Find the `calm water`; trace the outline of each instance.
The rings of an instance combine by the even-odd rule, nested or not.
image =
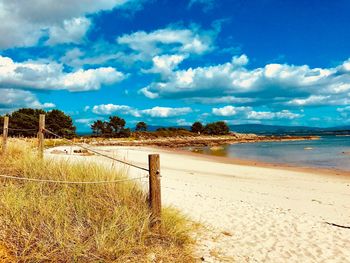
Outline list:
[[[247,143],[243,144],[225,145],[219,149],[207,147],[194,149],[197,152],[211,155],[231,157],[235,158],[256,160],[273,163],[283,163],[300,166],[327,168],[335,168],[343,170],[350,170],[350,137],[326,136],[328,137],[323,137],[319,140],[309,141],[278,142]]]

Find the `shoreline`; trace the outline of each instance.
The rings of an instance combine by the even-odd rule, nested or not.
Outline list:
[[[150,146],[150,148],[158,149],[163,151],[167,151],[170,153],[172,153],[190,156],[219,163],[239,165],[253,167],[266,168],[270,168],[280,170],[286,170],[295,172],[299,172],[317,174],[336,176],[350,176],[350,171],[333,168],[328,168],[301,166],[293,165],[285,163],[271,163],[257,160],[236,158],[220,156],[214,156],[206,154],[200,153],[190,152],[192,151],[176,148],[170,148],[158,146]]]
[[[264,142],[274,142],[297,141],[314,140],[318,140],[321,138],[318,136],[266,136],[251,134],[240,134],[236,133],[231,135],[215,136],[205,136],[201,135],[197,136],[170,137],[148,138],[134,138],[134,140],[98,138],[93,138],[89,143],[94,146],[152,146],[168,148],[198,147],[209,146],[219,146],[225,144],[249,143]]]

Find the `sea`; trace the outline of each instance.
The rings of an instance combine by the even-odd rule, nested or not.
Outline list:
[[[192,151],[209,155],[229,157],[234,158],[280,164],[285,164],[293,166],[312,167],[333,169],[337,169],[346,171],[350,171],[350,136],[324,136],[317,140],[292,141],[276,142],[266,142],[244,143],[228,145],[224,145],[221,147],[205,147],[192,149]]]

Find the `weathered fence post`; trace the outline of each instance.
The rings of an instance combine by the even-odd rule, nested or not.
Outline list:
[[[2,150],[2,154],[5,154],[7,147],[7,143],[8,131],[9,117],[7,116],[4,117],[3,133],[3,137]]]
[[[149,157],[149,204],[151,212],[151,227],[156,227],[160,226],[161,220],[161,193],[160,170],[160,161],[159,154],[150,154]]]
[[[40,114],[39,119],[39,124],[38,139],[38,143],[39,157],[42,158],[43,158],[44,154],[44,139],[45,121],[45,116],[44,114]]]

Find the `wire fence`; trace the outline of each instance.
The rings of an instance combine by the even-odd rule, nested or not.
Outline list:
[[[0,178],[5,179],[9,179],[22,181],[37,182],[42,183],[65,184],[103,184],[118,183],[122,182],[139,180],[142,181],[142,179],[149,178],[149,175],[142,176],[134,178],[128,178],[115,180],[103,181],[70,181],[60,180],[42,179],[34,178],[22,177],[7,175],[1,175],[0,173]],[[149,169],[143,167],[111,156],[105,154],[95,150],[88,147],[72,141],[49,130],[44,128],[43,131],[48,133],[59,139],[65,140],[71,144],[86,150],[103,157],[135,168],[139,169],[143,171],[149,172]],[[39,129],[26,129],[12,128],[8,127],[7,130],[20,131],[36,131]]]
[[[149,169],[145,168],[129,162],[115,158],[111,156],[105,154],[90,148],[74,142],[59,135],[47,129],[45,129],[43,130],[54,136],[60,139],[62,139],[70,143],[71,144],[86,150],[96,154],[98,155],[124,164],[141,170],[149,172]]]
[[[60,180],[42,179],[24,177],[20,177],[7,175],[0,175],[0,178],[7,179],[11,179],[23,181],[27,181],[43,183],[63,184],[103,184],[118,183],[122,182],[140,180],[144,178],[148,178],[148,176],[144,176],[135,178],[128,178],[116,180],[104,181],[64,181]]]
[[[39,120],[39,125],[38,129],[27,129],[13,128],[9,127],[9,117],[4,118],[3,136],[2,151],[2,155],[6,153],[7,145],[7,140],[9,131],[14,131],[23,132],[23,134],[36,131],[37,133],[39,158],[44,158],[44,134],[46,133],[68,142],[70,145],[74,145],[95,154],[113,161],[147,172],[147,175],[131,178],[119,177],[119,179],[112,180],[90,181],[69,181],[64,178],[64,180],[60,180],[36,178],[31,178],[23,176],[16,176],[9,174],[0,174],[0,179],[6,180],[21,181],[40,183],[79,185],[115,184],[124,182],[140,180],[139,181],[141,185],[145,183],[143,179],[147,178],[149,183],[148,192],[149,198],[146,200],[148,201],[152,219],[149,226],[155,229],[159,229],[161,218],[161,196],[160,173],[160,165],[159,154],[149,154],[149,169],[133,163],[113,157],[81,144],[73,141],[45,128],[45,115],[40,113]],[[5,171],[4,167],[2,167],[1,171]]]

